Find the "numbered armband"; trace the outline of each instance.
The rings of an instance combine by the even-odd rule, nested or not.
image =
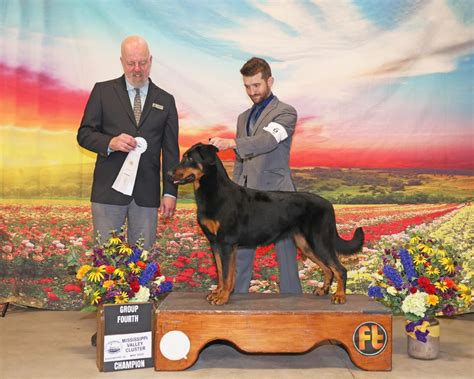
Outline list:
[[[268,132],[274,137],[278,144],[279,143],[283,141],[287,138],[288,138],[288,134],[285,128],[281,125],[275,122],[272,122],[262,129]]]

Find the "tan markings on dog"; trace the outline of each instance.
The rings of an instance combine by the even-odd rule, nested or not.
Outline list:
[[[231,293],[233,291],[235,283],[236,261],[236,247],[234,247],[229,257],[229,265],[226,278],[223,278],[223,275],[219,277],[219,283],[224,283],[220,290],[214,292],[207,297],[208,301],[215,305],[221,305],[227,303]],[[223,274],[223,266],[220,273]],[[219,276],[219,270],[218,273]]]
[[[199,181],[200,179],[203,175],[203,171],[199,169],[188,167],[178,167],[175,171],[175,176],[178,178],[183,179],[191,175],[194,175],[195,179],[193,183],[194,185],[195,190],[197,190],[198,189],[200,185]]]
[[[219,298],[223,290],[224,284],[222,266],[222,261],[220,255],[217,253],[214,254],[216,264],[218,281],[216,290],[215,288],[212,292],[208,294],[206,298],[209,302],[213,304],[215,303],[215,299]]]
[[[323,288],[316,288],[313,292],[314,294],[320,296],[329,294],[330,287],[333,279],[333,271],[316,256],[308,244],[306,239],[303,235],[299,234],[295,234],[293,237],[296,245],[301,251],[304,255],[315,263],[323,270],[324,277]]]
[[[340,274],[337,270],[336,268],[331,266],[331,268],[335,276],[337,283],[337,287],[336,292],[332,297],[332,302],[335,304],[344,304],[346,301],[345,287],[344,282]]]
[[[220,222],[216,220],[206,219],[202,219],[201,222],[209,231],[212,234],[216,236],[220,226]]]

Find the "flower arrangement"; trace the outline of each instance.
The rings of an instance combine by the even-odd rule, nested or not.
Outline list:
[[[429,331],[429,321],[437,315],[452,316],[462,310],[469,309],[471,302],[471,289],[465,284],[461,282],[463,268],[460,257],[455,257],[451,254],[441,245],[433,240],[424,240],[418,236],[413,236],[405,247],[400,249],[386,249],[382,259],[382,266],[378,272],[374,274],[374,282],[368,287],[368,295],[378,300],[385,305],[391,308],[394,314],[403,314],[408,321],[406,329],[408,335],[420,341],[426,342]]]
[[[100,304],[119,304],[131,302],[146,302],[150,300],[156,300],[162,295],[172,290],[173,283],[161,274],[159,265],[153,260],[150,253],[142,248],[142,242],[138,241],[136,245],[130,246],[126,241],[123,230],[120,234],[113,231],[108,241],[93,250],[91,264],[87,264],[80,267],[77,273],[76,278],[82,281],[87,305],[82,309],[86,311],[95,311]]]

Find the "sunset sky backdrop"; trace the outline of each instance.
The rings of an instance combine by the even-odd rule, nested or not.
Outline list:
[[[32,1],[5,1],[0,3],[0,170],[22,167],[91,163],[95,157],[77,146],[76,134],[88,96],[95,82],[112,79],[123,74],[119,59],[121,40],[129,34],[140,34],[148,40],[153,58],[152,78],[155,83],[175,96],[180,118],[180,144],[182,151],[191,145],[217,135],[230,137],[234,135],[237,116],[251,104],[245,93],[239,70],[243,63],[252,56],[260,56],[270,61],[275,79],[274,94],[297,109],[299,119],[293,144],[291,163],[293,167],[316,166],[336,167],[473,169],[474,73],[474,15],[471,1],[438,0],[428,1],[402,0],[380,1],[210,1],[51,1]]]

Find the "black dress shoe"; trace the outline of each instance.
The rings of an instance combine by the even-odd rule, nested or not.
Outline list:
[[[91,336],[91,345],[94,347],[96,347],[97,343],[97,332],[95,333]]]

